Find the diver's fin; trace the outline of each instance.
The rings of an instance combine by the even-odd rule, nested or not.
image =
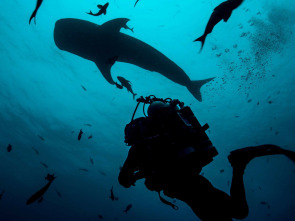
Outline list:
[[[105,62],[96,62],[96,64],[103,76],[109,83],[113,85],[114,84],[115,84],[114,80],[112,78],[110,70],[111,70],[112,65],[110,65]]]
[[[97,5],[98,8],[101,9],[104,7],[101,5]]]
[[[278,146],[270,144],[266,144],[264,145],[247,147],[239,149],[232,151],[228,157],[228,159],[234,169],[237,169],[244,170],[247,164],[253,159],[257,157],[265,156],[270,155],[284,154],[287,156],[286,150],[283,149]],[[294,151],[293,153],[293,158],[294,156]]]
[[[198,41],[202,42],[201,43],[200,53],[202,51],[206,38],[207,35],[203,34],[203,35],[195,40],[194,41],[194,42]]]
[[[120,29],[126,27],[127,22],[131,19],[125,18],[116,18],[118,19],[113,19],[101,25],[101,28],[103,28],[107,31],[120,32]]]
[[[284,154],[287,156],[285,157],[287,157],[292,161],[295,163],[295,152],[290,150],[285,150]]]
[[[203,85],[209,82],[214,79],[214,77],[212,78],[205,79],[203,80],[199,80],[191,81],[191,84],[187,86],[187,88],[190,92],[197,100],[201,102],[202,100],[202,98],[200,90]]]

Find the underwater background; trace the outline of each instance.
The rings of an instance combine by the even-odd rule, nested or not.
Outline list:
[[[220,21],[208,37],[201,53],[201,43],[192,41],[202,35],[213,9],[223,1],[218,0],[204,1],[140,0],[134,8],[135,0],[110,0],[106,15],[95,17],[85,14],[91,10],[97,10],[96,5],[108,2],[97,0],[45,0],[38,11],[35,24],[28,21],[36,5],[36,0],[0,1],[0,193],[3,193],[0,202],[0,221],[35,220],[143,220],[199,220],[187,205],[177,200],[176,204],[181,208],[177,211],[159,201],[158,194],[147,190],[142,179],[136,182],[136,186],[126,189],[118,184],[117,178],[129,149],[124,143],[124,127],[130,122],[136,103],[126,89],[120,90],[106,81],[94,63],[75,55],[58,49],[54,43],[53,34],[55,22],[62,18],[77,18],[100,24],[115,18],[129,18],[128,26],[134,27],[134,33],[121,28],[121,32],[141,40],[154,47],[180,66],[193,80],[216,77],[201,89],[203,101],[199,102],[183,87],[155,72],[151,72],[130,64],[117,62],[111,70],[113,79],[121,75],[131,81],[133,90],[139,96],[154,95],[158,97],[178,99],[189,105],[202,125],[208,123],[210,127],[207,133],[219,153],[212,163],[203,168],[202,174],[217,188],[229,193],[232,174],[232,169],[227,159],[229,152],[238,148],[269,143],[295,151],[295,43],[295,2],[291,0],[284,1],[266,0],[246,0],[234,11],[227,23]],[[246,220],[295,220],[295,165],[284,156],[267,156],[252,161],[246,168],[244,179],[250,212]],[[56,178],[44,196],[43,202],[26,205],[27,199],[48,182],[43,178],[49,173],[54,173]],[[112,201],[110,195],[111,186],[118,200]],[[141,106],[136,113],[136,117],[143,116]],[[81,128],[84,133],[79,142],[77,137]],[[130,203],[132,207],[127,214],[123,212]],[[8,144],[13,147],[8,153]]]

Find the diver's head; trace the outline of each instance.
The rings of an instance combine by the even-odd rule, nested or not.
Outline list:
[[[149,105],[147,112],[148,113],[148,117],[153,118],[164,118],[168,116],[166,115],[170,115],[171,112],[179,110],[180,109],[176,106],[169,103],[165,103],[161,101],[155,101]]]
[[[163,114],[164,113],[169,109],[170,105],[167,104],[161,101],[156,101],[152,103],[151,103],[149,107],[148,108],[147,112],[149,117],[154,118],[152,117],[156,117]]]

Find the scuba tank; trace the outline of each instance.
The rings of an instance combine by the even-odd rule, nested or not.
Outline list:
[[[192,170],[200,172],[202,168],[211,162],[218,153],[207,135],[205,131],[209,128],[209,124],[201,125],[190,108],[178,100],[173,100],[169,98],[163,99],[151,95],[145,98],[141,97],[137,99],[138,104],[137,104],[130,123],[125,126],[125,143],[130,146],[138,144],[143,144],[150,143],[150,144],[162,142],[168,147],[167,151],[171,151],[176,155],[172,158],[178,159],[187,165],[186,166]],[[134,116],[140,103],[143,103],[143,112],[145,117],[134,119]],[[150,105],[148,109],[148,117],[145,113],[145,107],[146,103]]]

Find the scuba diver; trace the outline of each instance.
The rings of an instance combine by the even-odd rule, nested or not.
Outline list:
[[[204,177],[200,173],[203,167],[210,163],[218,153],[207,135],[205,131],[209,128],[208,124],[202,126],[194,115],[190,108],[178,100],[166,99],[160,99],[153,96],[150,96],[145,98],[141,97],[137,99],[138,103],[133,114],[131,122],[125,126],[125,142],[130,148],[128,155],[120,172],[118,178],[119,183],[126,188],[132,187],[138,179],[145,178],[145,184],[148,189],[152,191],[157,191],[162,202],[169,205],[175,209],[179,208],[159,195],[161,191],[168,197],[178,199],[186,203],[201,220],[206,221],[214,221],[218,220],[227,221],[234,219],[242,219],[248,216],[248,208],[243,180],[244,171],[247,165],[253,158],[268,155],[284,154],[295,163],[295,152],[283,149],[278,146],[269,144],[239,149],[232,151],[228,157],[230,163],[233,168],[233,174],[230,195],[216,188]],[[144,103],[143,110],[145,117],[133,118],[140,103]],[[147,117],[144,110],[145,110],[145,104],[149,104]]]

